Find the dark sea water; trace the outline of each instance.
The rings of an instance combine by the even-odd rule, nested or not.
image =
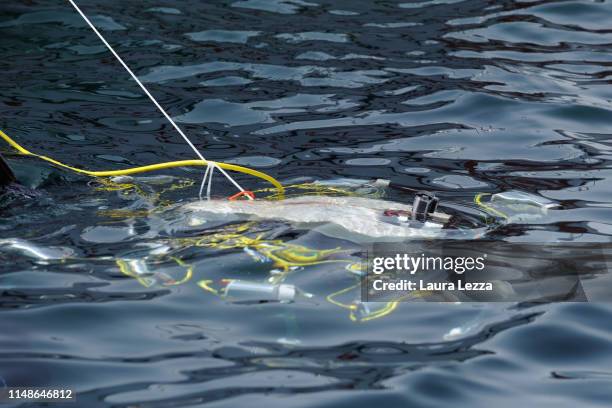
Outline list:
[[[0,223],[0,385],[74,388],[79,407],[362,407],[612,407],[612,306],[608,303],[406,303],[380,319],[352,321],[349,311],[318,298],[290,303],[229,302],[206,291],[195,282],[232,276],[265,277],[275,266],[247,246],[225,249],[197,246],[198,239],[228,231],[189,225],[179,204],[195,201],[202,169],[175,169],[149,175],[134,185],[100,181],[61,170],[1,147],[22,182],[40,193],[34,199],[4,198]],[[521,190],[560,202],[562,208],[538,223],[508,225],[494,232],[494,240],[528,243],[610,243],[612,228],[612,1],[531,1],[433,0],[425,2],[290,0],[184,1],[154,0],[80,0],[81,7],[208,158],[259,168],[287,183],[338,178],[393,178],[413,187],[446,191],[452,199],[465,193]],[[113,169],[188,158],[194,155],[65,0],[20,0],[0,3],[0,128],[33,151],[87,169]],[[283,244],[320,249],[356,247],[273,221],[255,226]],[[195,276],[184,284],[142,283],[121,273],[120,260],[141,259],[159,275],[183,276],[190,265]],[[346,269],[320,265],[294,269],[301,282],[324,292],[349,280]],[[215,194],[233,194],[232,186],[217,179]],[[593,286],[610,285],[610,278],[590,276]],[[237,180],[253,188],[264,187],[241,175]]]

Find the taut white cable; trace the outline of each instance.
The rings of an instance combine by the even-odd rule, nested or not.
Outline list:
[[[99,38],[135,81],[163,115],[172,125],[185,141],[201,160],[206,161],[204,157],[186,135],[158,102],[118,54],[106,40],[73,0],[68,0],[70,4],[74,7],[79,14]],[[230,182],[241,191],[245,191],[230,175],[212,162],[209,162],[208,171],[211,164],[221,170],[222,174],[226,176]]]
[[[132,71],[128,66],[101,34],[89,19],[82,11],[73,0],[68,0],[71,4],[90,27],[105,45],[131,76],[159,110],[183,138],[201,160],[206,160],[203,156],[179,127],[148,90]]]
[[[230,177],[228,173],[221,167],[219,166],[215,163],[213,163],[216,168],[231,182],[232,182],[237,189],[243,192],[245,191],[234,179]],[[252,199],[248,194],[247,197],[249,200],[253,200]]]

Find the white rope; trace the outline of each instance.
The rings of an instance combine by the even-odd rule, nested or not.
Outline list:
[[[204,188],[208,175],[213,167],[214,166],[207,166],[207,167],[200,186],[199,193],[199,199],[202,200],[202,197]]]
[[[84,20],[95,33],[108,49],[121,64],[149,98],[164,116],[172,125],[185,141],[201,160],[206,161],[204,157],[181,129],[163,108],[149,91],[112,47],[101,34],[89,19],[82,11],[73,0],[68,0]],[[241,191],[244,192],[244,190],[230,175],[213,162],[209,162],[205,176],[209,172],[211,165],[219,169],[225,177]],[[212,181],[212,173],[210,177]]]
[[[210,172],[209,179],[207,187],[207,193],[206,191],[207,196],[207,200],[210,200],[211,194],[212,180],[214,171],[217,166],[215,165],[213,165]]]
[[[212,163],[208,166],[201,183],[199,191],[199,196],[200,200],[202,200],[204,188],[205,184],[207,186],[206,191],[206,197],[209,201],[211,197],[211,190],[213,174],[215,169],[217,169],[228,177],[240,191],[244,191],[240,185],[228,176],[226,172],[219,166],[215,162],[210,162]],[[253,200],[252,196],[246,195],[249,200]]]
[[[233,183],[236,188],[242,192],[246,191],[232,178],[229,175],[224,169],[214,163],[214,165],[223,175],[229,179],[229,181]],[[245,195],[250,199],[248,200],[252,200],[252,199],[249,195]]]
[[[126,70],[137,83],[144,92],[183,138],[201,160],[206,160],[202,154],[198,150],[168,114],[161,106],[153,96],[122,59],[111,46],[87,17],[76,4],[73,0],[68,0],[80,15],[110,51]]]

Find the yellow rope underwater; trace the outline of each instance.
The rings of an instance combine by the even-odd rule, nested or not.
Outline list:
[[[67,165],[49,157],[31,152],[20,145],[0,129],[0,137],[15,149],[25,155],[33,156],[53,164],[57,166],[65,168],[78,173],[96,177],[108,177],[134,174],[179,167],[200,166],[207,166],[209,161],[203,160],[185,160],[166,162],[118,170],[93,171],[77,168]],[[227,163],[210,161],[224,169],[238,172],[250,175],[264,180],[273,185],[281,196],[281,198],[284,194],[284,187],[273,177],[265,173],[245,167]]]
[[[480,193],[475,195],[474,199],[474,203],[478,205],[480,207],[487,211],[491,214],[495,215],[507,220],[509,218],[508,215],[494,208],[489,206],[483,202],[482,203],[482,199],[484,196],[491,195],[490,193]]]

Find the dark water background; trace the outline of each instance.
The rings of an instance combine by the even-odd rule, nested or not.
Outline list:
[[[432,0],[427,2],[286,0],[198,1],[83,1],[78,2],[141,78],[209,158],[262,168],[284,182],[305,176],[312,179],[394,177],[416,187],[470,192],[520,189],[562,202],[563,211],[536,225],[506,227],[496,239],[527,242],[609,242],[612,231],[612,112],[612,3],[608,1],[531,1]],[[346,312],[322,303],[245,305],[228,303],[207,295],[196,285],[146,288],[120,274],[112,257],[126,251],[146,250],[167,239],[196,233],[182,228],[181,211],[171,209],[157,221],[129,213],[157,203],[101,189],[97,181],[52,169],[39,161],[9,155],[22,180],[42,192],[39,198],[5,205],[1,219],[0,375],[9,386],[62,386],[76,389],[80,406],[318,406],[469,406],[606,407],[612,404],[612,307],[608,304],[509,305],[505,304],[405,304],[386,318],[362,323],[350,322]],[[0,127],[30,149],[89,169],[117,168],[192,157],[186,146],[65,1],[4,1],[0,6]],[[204,253],[192,248],[178,254],[196,266],[197,275],[262,269],[242,251]],[[167,192],[169,202],[192,202],[197,186]],[[185,183],[198,182],[199,170],[166,171]],[[308,233],[288,231],[295,242],[316,242]],[[62,260],[45,260],[37,251],[50,251]],[[232,191],[218,182],[218,192]]]

